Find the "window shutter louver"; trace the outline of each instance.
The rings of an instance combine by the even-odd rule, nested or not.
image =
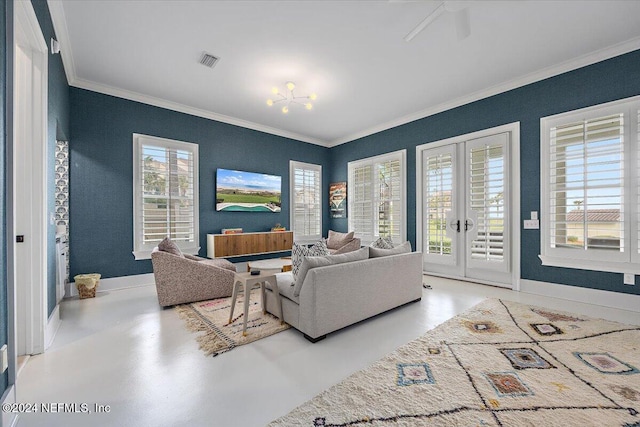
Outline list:
[[[381,236],[388,236],[398,243],[405,239],[405,188],[404,152],[397,152],[391,154],[349,163],[348,168],[348,204],[349,230],[355,231],[357,235],[366,242],[372,241]]]
[[[427,156],[424,161],[424,166],[425,170],[424,175],[425,201],[426,214],[424,231],[427,237],[428,246],[424,248],[424,252],[430,254],[451,255],[451,239],[446,235],[447,227],[446,220],[447,212],[452,211],[453,161],[453,155],[450,153]]]
[[[551,128],[549,157],[550,169],[549,205],[550,209],[549,225],[551,247],[576,248],[586,250],[603,249],[624,251],[624,206],[623,202],[624,176],[623,150],[624,146],[624,120],[623,113],[564,125]]]
[[[134,255],[138,258],[145,251],[149,251],[167,236],[171,239],[182,249],[191,250],[198,247],[197,174],[197,146],[193,144],[135,135],[134,139],[136,150],[136,166],[134,170],[134,183],[139,187],[133,191],[137,198],[134,202],[134,222],[135,226]]]
[[[477,213],[476,227],[478,236],[472,241],[471,250],[471,258],[492,261],[503,261],[504,254],[505,208],[504,200],[505,192],[505,147],[501,145],[487,145],[470,151],[469,173],[470,197],[470,209]]]
[[[292,161],[290,166],[291,172],[291,188],[292,207],[291,220],[292,228],[297,240],[304,239],[314,240],[320,238],[322,234],[322,200],[321,187],[322,183],[321,168],[319,165],[308,164]]]

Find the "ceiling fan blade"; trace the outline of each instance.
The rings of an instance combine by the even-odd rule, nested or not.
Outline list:
[[[445,12],[445,2],[442,2],[437,8],[422,21],[405,36],[404,39],[407,43],[410,41],[441,15]]]
[[[471,31],[470,25],[469,8],[465,8],[454,12],[454,15],[456,31],[458,41],[462,40],[469,36]]]

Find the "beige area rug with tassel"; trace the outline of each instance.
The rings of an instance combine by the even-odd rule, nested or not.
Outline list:
[[[185,320],[189,330],[203,333],[196,338],[206,355],[216,356],[222,353],[229,351],[238,346],[250,343],[290,328],[288,324],[280,322],[278,318],[269,313],[263,314],[260,302],[260,288],[255,288],[250,293],[250,303],[247,324],[247,336],[242,335],[244,317],[243,313],[244,305],[244,294],[238,294],[232,322],[228,324],[232,297],[228,297],[176,306],[177,311],[181,318]]]
[[[493,299],[485,301],[409,343],[365,369],[356,373],[273,422],[269,426],[509,426],[609,426],[640,427],[640,327],[602,320],[499,300]]]

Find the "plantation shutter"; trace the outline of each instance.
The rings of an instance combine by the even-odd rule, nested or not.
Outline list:
[[[134,173],[134,198],[134,222],[135,226],[134,253],[138,258],[141,251],[149,251],[167,236],[183,250],[192,251],[198,247],[197,174],[197,145],[142,136],[137,136],[135,148],[136,155]]]
[[[424,157],[424,184],[424,196],[425,214],[423,231],[427,238],[428,244],[424,249],[425,253],[451,256],[451,238],[447,236],[447,214],[452,211],[453,205],[452,197],[454,178],[453,157],[455,152],[445,152]]]
[[[375,171],[374,182],[377,189],[375,192],[377,208],[377,234],[374,236],[385,236],[390,237],[397,242],[400,240],[400,230],[402,211],[401,205],[402,197],[402,180],[401,165],[399,159],[395,159],[375,164]]]
[[[388,236],[398,243],[405,239],[405,191],[404,151],[348,163],[348,206],[349,230],[354,232],[365,242],[370,242],[381,236]]]
[[[349,223],[349,230],[356,230],[360,236],[373,236],[374,232],[374,224],[372,216],[373,203],[372,196],[372,190],[373,186],[372,179],[372,165],[365,165],[358,167],[354,167],[350,172],[348,183]]]
[[[301,163],[292,161],[290,166],[291,174],[291,183],[293,187],[291,192],[292,202],[292,216],[291,220],[292,226],[296,240],[311,239],[320,239],[322,234],[322,203],[321,186],[322,182],[321,171],[321,166],[317,165]]]
[[[468,202],[470,210],[476,215],[475,224],[477,235],[471,243],[470,254],[472,260],[496,261],[500,262],[504,261],[504,238],[506,217],[505,206],[505,178],[506,140],[500,142],[483,144],[469,150],[469,198]]]
[[[549,222],[550,241],[551,247],[573,248],[585,250],[616,250],[624,253],[624,191],[624,170],[623,153],[624,117],[622,113],[558,126],[551,128],[549,158],[550,165],[549,188],[550,215]]]

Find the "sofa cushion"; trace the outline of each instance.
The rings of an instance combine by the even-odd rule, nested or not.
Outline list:
[[[330,249],[329,250],[332,256],[333,255],[342,254],[354,251],[360,249],[361,245],[361,240],[358,238],[354,238],[348,243],[338,249],[334,250]]]
[[[344,233],[337,232],[330,229],[328,233],[327,245],[328,249],[338,249],[350,242],[354,237],[354,232]]]
[[[320,256],[306,257],[302,264],[298,275],[295,279],[294,288],[294,296],[298,297],[300,293],[303,283],[307,274],[310,269],[324,266],[369,259],[369,247],[363,247],[361,249],[343,254],[335,255]]]
[[[318,256],[327,255],[329,252],[326,245],[324,241],[321,240],[313,245],[314,246],[309,247],[294,242],[292,246],[292,272],[294,279],[297,278],[298,274],[304,258],[307,256]]]
[[[282,273],[278,273],[275,275],[276,279],[276,282],[280,295],[285,297],[299,304],[299,297],[294,296],[294,281],[293,276],[291,272],[284,272]],[[272,289],[272,285],[270,282],[266,282],[265,285],[267,289]]]
[[[391,237],[379,237],[377,240],[371,243],[370,247],[384,249],[390,249],[394,248],[394,244]]]
[[[391,249],[385,249],[369,247],[369,257],[371,258],[382,257],[391,255],[395,255],[404,253],[408,253],[412,251],[410,242],[406,240],[406,242]]]
[[[165,237],[158,245],[158,249],[161,251],[165,252],[170,253],[177,256],[184,257],[184,256],[180,249],[174,242],[169,239],[169,237]]]

